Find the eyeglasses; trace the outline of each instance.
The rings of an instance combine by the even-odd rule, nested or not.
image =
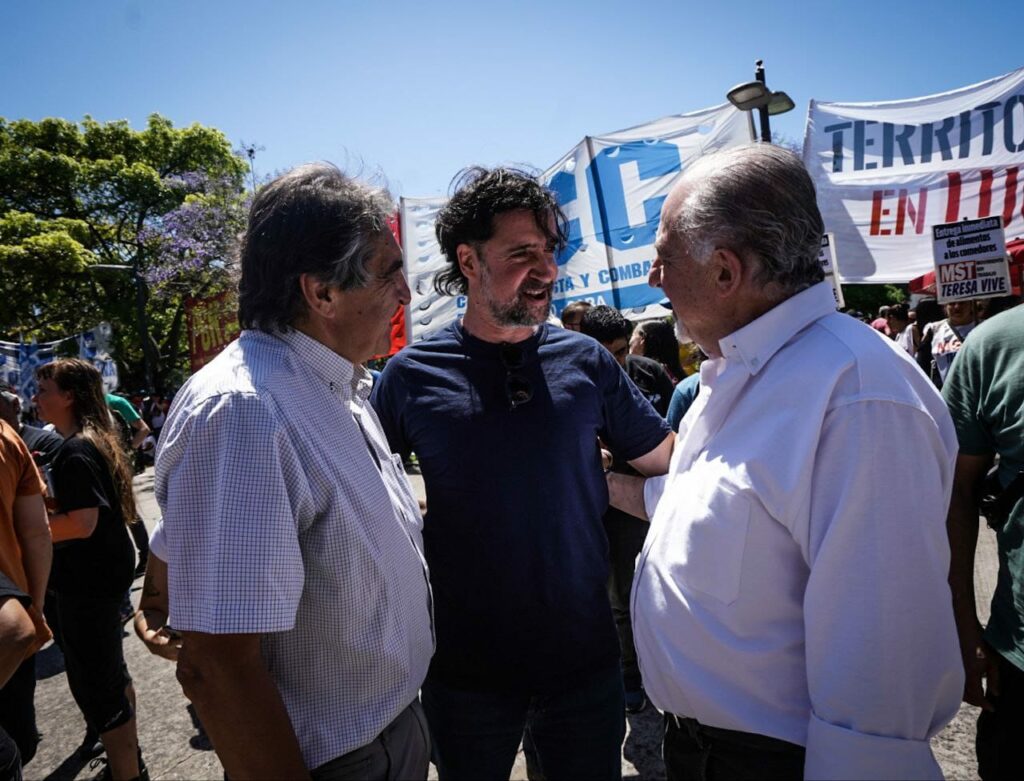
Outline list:
[[[527,403],[532,399],[533,391],[530,381],[519,372],[525,366],[525,358],[522,349],[516,344],[501,344],[499,353],[501,361],[506,371],[505,386],[505,392],[511,411]]]

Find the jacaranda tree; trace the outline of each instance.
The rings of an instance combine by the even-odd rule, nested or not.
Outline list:
[[[249,166],[220,131],[198,125],[177,129],[164,117],[152,115],[145,130],[135,131],[124,121],[102,123],[87,117],[79,124],[62,119],[0,121],[0,335],[44,341],[75,333],[106,319],[114,325],[115,341],[127,386],[161,387],[179,380],[185,355],[184,302],[189,297],[218,293],[227,284],[234,242],[242,224],[245,206],[244,177]]]

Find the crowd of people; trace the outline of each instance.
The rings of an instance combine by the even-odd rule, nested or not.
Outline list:
[[[632,325],[613,308],[572,302],[551,322],[552,294],[567,223],[554,195],[523,170],[472,168],[461,173],[435,227],[448,265],[435,281],[439,293],[466,296],[465,316],[392,358],[377,378],[362,367],[388,346],[391,314],[410,299],[401,251],[388,227],[389,197],[325,164],[303,166],[276,178],[255,195],[240,252],[239,338],[184,384],[160,422],[154,486],[163,517],[152,535],[136,631],[153,653],[173,661],[229,778],[424,779],[432,760],[441,779],[508,778],[521,743],[531,778],[620,778],[626,715],[655,705],[664,716],[663,754],[668,778],[941,778],[929,741],[967,701],[984,707],[978,731],[979,773],[988,780],[1017,769],[1024,702],[1024,477],[1024,306],[985,318],[975,304],[891,306],[871,324],[839,312],[817,260],[823,226],[811,180],[797,156],[762,143],[707,156],[686,170],[664,203],[649,284],[663,289],[675,319]],[[147,778],[134,720],[134,697],[121,646],[119,606],[133,575],[131,469],[95,369],[76,359],[41,367],[37,405],[58,436],[46,486],[33,465],[31,432],[0,422],[4,506],[0,515],[0,641],[3,645],[0,774],[14,778],[36,740],[8,720],[8,690],[51,630],[63,650],[74,699],[106,752],[104,778]],[[972,562],[982,510],[999,535],[1000,576],[988,627],[977,622]],[[425,483],[426,502],[418,502],[402,466],[414,452]]]

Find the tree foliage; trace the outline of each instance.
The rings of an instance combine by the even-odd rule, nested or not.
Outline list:
[[[104,320],[111,321],[128,385],[161,385],[178,381],[186,351],[183,316],[185,298],[219,292],[227,282],[233,241],[241,226],[245,207],[244,177],[248,167],[220,131],[195,124],[181,129],[159,115],[151,115],[145,130],[135,131],[124,121],[101,123],[87,116],[80,124],[62,119],[0,121],[0,336],[48,340],[73,334]],[[129,269],[95,268],[104,265],[125,266]],[[146,358],[154,376],[146,378]]]
[[[842,284],[845,303],[848,310],[856,310],[873,318],[877,316],[878,310],[882,306],[903,302],[909,298],[907,287],[903,285],[879,284],[872,285],[866,284]]]

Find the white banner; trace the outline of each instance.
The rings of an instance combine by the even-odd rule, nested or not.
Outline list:
[[[842,281],[856,283],[903,283],[932,269],[931,225],[1001,215],[1008,236],[1024,235],[1024,146],[1024,68],[979,84],[936,95],[900,101],[873,103],[834,103],[810,101],[803,159],[815,181],[826,230],[835,234],[837,253],[842,260]]]
[[[653,306],[664,298],[662,291],[648,287],[647,278],[654,256],[654,243],[662,203],[684,169],[703,154],[750,142],[749,125],[745,114],[727,104],[684,115],[673,116],[603,136],[586,138],[539,178],[555,192],[569,222],[569,246],[558,256],[559,274],[554,293],[556,313],[571,301],[581,299],[622,309],[630,317],[659,316],[664,310]],[[465,297],[441,297],[433,291],[433,276],[447,264],[434,237],[433,221],[445,199],[401,199],[402,236],[412,297],[407,324],[411,343],[446,325],[465,310]]]

